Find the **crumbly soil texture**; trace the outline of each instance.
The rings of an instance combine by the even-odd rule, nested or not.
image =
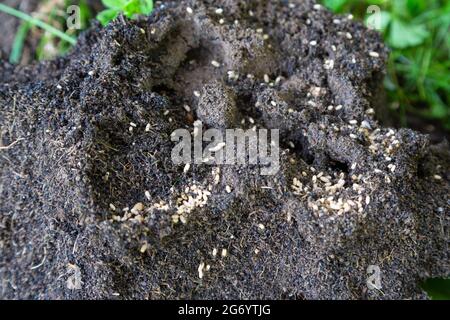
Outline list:
[[[428,137],[408,129],[397,130],[383,126],[382,79],[388,52],[377,34],[347,16],[336,16],[311,1],[271,1],[205,0],[166,2],[157,5],[151,16],[130,21],[121,16],[102,30],[97,24],[83,34],[69,56],[18,68],[1,61],[0,72],[0,298],[7,299],[359,299],[426,298],[419,283],[428,277],[445,276],[450,272],[448,251],[449,229],[449,144],[432,145]],[[260,175],[260,166],[193,164],[189,167],[173,164],[171,133],[181,127],[193,132],[196,119],[206,128],[280,129],[280,170],[274,175]]]

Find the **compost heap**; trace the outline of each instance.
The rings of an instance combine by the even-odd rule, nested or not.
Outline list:
[[[0,298],[46,299],[270,299],[362,299],[427,298],[419,285],[424,278],[449,275],[448,239],[449,144],[431,145],[428,137],[408,129],[382,127],[384,110],[382,83],[388,51],[375,31],[370,31],[350,16],[335,16],[312,1],[220,1],[206,0],[157,3],[151,16],[131,21],[121,16],[105,28],[95,25],[81,36],[74,50],[63,58],[15,68],[3,60],[0,67]],[[258,165],[173,165],[171,133],[178,128],[193,130],[196,119],[202,121],[204,128],[264,128],[280,130],[280,170],[274,175],[262,176]],[[369,288],[366,282],[379,267],[381,288]]]

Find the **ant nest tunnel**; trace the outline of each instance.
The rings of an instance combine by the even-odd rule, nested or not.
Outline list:
[[[428,136],[406,129],[383,127],[384,100],[382,83],[388,52],[378,34],[347,16],[335,16],[312,1],[291,1],[163,1],[150,16],[132,20],[120,16],[103,29],[97,24],[81,35],[75,48],[67,56],[22,67],[0,61],[0,298],[63,299],[388,299],[427,298],[419,285],[424,278],[449,275],[449,144],[432,145]],[[200,128],[257,130],[264,129],[279,130],[279,170],[271,175],[261,175],[259,165],[193,163],[188,165],[172,163],[173,131],[184,128],[192,133]],[[379,271],[379,286],[367,286],[373,268]]]

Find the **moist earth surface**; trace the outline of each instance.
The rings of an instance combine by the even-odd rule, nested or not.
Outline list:
[[[424,278],[449,275],[448,242],[449,148],[446,142],[434,146],[427,136],[408,129],[393,129],[382,125],[385,112],[382,83],[388,51],[377,34],[347,16],[335,16],[312,1],[203,1],[158,2],[151,16],[130,21],[121,16],[104,28],[94,25],[80,37],[71,54],[55,60],[15,67],[2,60],[0,68],[0,297],[4,299],[362,299],[427,298],[419,285]],[[173,164],[171,133],[177,129],[198,130],[200,120],[204,128],[280,129],[280,170],[273,175],[261,175],[259,165]],[[376,287],[366,284],[374,279]]]

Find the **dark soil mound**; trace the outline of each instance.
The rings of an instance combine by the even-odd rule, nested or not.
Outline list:
[[[423,278],[449,274],[448,243],[449,146],[431,146],[427,137],[407,129],[395,130],[380,126],[373,114],[381,114],[380,88],[387,52],[377,34],[346,17],[337,17],[307,0],[289,5],[286,1],[204,1],[165,2],[147,20],[127,21],[121,17],[104,29],[96,27],[83,35],[74,51],[65,58],[25,67],[0,66],[0,200],[0,297],[5,298],[281,298],[285,299],[338,298],[425,298],[417,283]],[[177,128],[193,129],[193,120],[201,119],[205,126],[275,128],[281,130],[281,169],[275,176],[261,176],[257,166],[227,166],[191,165],[190,170],[172,164],[170,134]],[[377,265],[381,271],[381,290],[367,290],[368,266]]]

